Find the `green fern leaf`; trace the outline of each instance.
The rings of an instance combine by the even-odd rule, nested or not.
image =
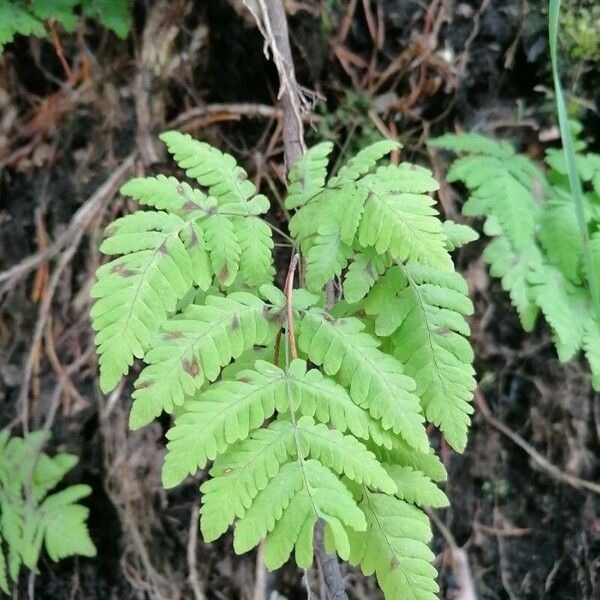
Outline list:
[[[580,348],[583,342],[588,312],[586,308],[588,300],[585,289],[574,285],[566,279],[560,270],[552,266],[544,265],[529,275],[528,280],[531,286],[531,295],[536,304],[542,311],[553,332],[553,337],[560,360],[564,362],[569,360]]]
[[[362,253],[358,254],[351,263],[345,275],[343,287],[345,299],[351,303],[358,302],[364,298],[375,283],[390,265],[389,261],[385,255],[379,255],[372,249],[365,249]]]
[[[266,283],[270,283],[273,279],[274,272],[272,255],[274,246],[269,226],[263,221],[255,217],[251,216],[242,218],[236,218],[234,222],[235,232],[240,246],[240,269],[247,284],[252,287],[257,287]]]
[[[120,190],[121,194],[128,196],[145,205],[177,215],[185,220],[214,214],[217,209],[216,201],[199,190],[173,177],[167,177],[162,174],[155,177],[134,178],[123,185]]]
[[[43,37],[47,34],[43,23],[28,11],[26,7],[10,2],[4,2],[0,4],[0,54],[3,50],[5,44],[12,42],[16,34],[27,35],[33,35],[37,37]]]
[[[273,341],[275,326],[267,317],[268,307],[257,297],[245,292],[236,292],[226,297],[208,296],[203,306],[193,304],[178,318],[174,318],[163,323],[162,332],[156,337],[154,347],[143,357],[147,365],[137,380],[129,427],[136,429],[146,424],[163,411],[171,412],[174,406],[181,405],[186,396],[190,396],[207,381],[213,381],[218,377],[221,368],[253,346],[259,344],[266,344]]]
[[[502,288],[509,292],[511,300],[518,312],[524,331],[532,331],[539,311],[538,307],[531,297],[529,275],[542,265],[542,255],[536,244],[532,243],[516,255],[508,240],[502,236],[491,241],[484,251],[483,257],[490,266],[490,274],[495,277],[501,278]]]
[[[233,282],[238,273],[240,264],[241,248],[237,237],[232,219],[223,215],[215,215],[210,218],[202,222],[202,226],[213,272],[220,284],[224,287],[230,286]]]
[[[327,173],[328,158],[333,148],[332,142],[323,142],[312,147],[303,155],[299,158],[290,170],[288,175],[288,179],[290,183],[286,200],[284,205],[289,209],[296,209],[304,205],[320,193],[324,187]]]
[[[59,23],[64,27],[66,31],[70,32],[74,31],[78,20],[77,15],[74,10],[78,3],[78,0],[33,0],[28,6],[29,10],[39,19],[43,21],[48,19],[52,19]]]
[[[592,386],[596,391],[600,391],[600,326],[595,318],[591,316],[587,320],[583,343],[583,348],[587,359],[590,365],[592,374]]]
[[[115,221],[109,229],[110,236],[101,246],[101,252],[124,255],[100,267],[97,272],[97,281],[90,292],[95,301],[91,314],[93,327],[98,332],[95,339],[100,359],[100,384],[103,391],[110,391],[127,371],[134,357],[141,358],[149,347],[151,337],[191,286],[193,281],[192,263],[180,236],[181,231],[186,225],[184,221],[175,215],[159,212],[146,212],[140,211]]]
[[[129,33],[133,23],[128,0],[84,0],[82,7],[86,15],[97,17],[104,27],[113,31],[120,39],[125,39]]]
[[[446,248],[448,251],[452,251],[478,239],[479,237],[478,233],[473,229],[467,225],[457,223],[451,220],[447,220],[443,222],[442,227],[443,232],[446,237]]]
[[[270,570],[282,566],[296,546],[296,563],[305,568],[313,562],[313,530],[317,518],[323,518],[335,533],[336,546],[341,556],[349,554],[348,538],[343,525],[352,530],[363,530],[366,525],[364,516],[343,484],[332,472],[315,460],[287,463],[257,497],[243,520],[239,521],[234,532],[234,548],[238,554],[254,548],[266,535],[265,564]]]
[[[273,422],[266,428],[254,430],[248,438],[230,447],[217,457],[210,472],[212,477],[201,486],[202,497],[201,520],[201,529],[206,542],[213,541],[222,535],[233,522],[235,517],[242,518],[259,492],[265,488],[271,479],[277,475],[282,465],[286,463],[295,452],[294,428],[288,420],[278,420]]]
[[[417,452],[407,444],[401,438],[395,437],[391,448],[379,446],[369,445],[369,447],[381,462],[385,464],[396,465],[403,467],[408,467],[415,471],[419,472],[429,479],[436,482],[446,481],[448,477],[444,464],[431,448],[426,452]]]
[[[386,600],[437,600],[436,570],[431,564],[434,557],[427,544],[432,536],[427,516],[415,507],[401,500],[382,494],[365,491],[362,500],[359,505],[366,517],[367,527],[365,532],[348,531],[351,544],[350,564],[359,565],[366,576],[375,573]]]
[[[514,148],[509,142],[495,140],[477,133],[462,133],[458,135],[452,134],[446,134],[430,140],[426,143],[430,146],[438,147],[458,153],[463,153],[478,154],[492,157],[500,159],[505,159],[509,158],[515,154]]]
[[[365,326],[356,318],[333,320],[325,313],[310,309],[305,315],[300,324],[299,345],[313,363],[322,366],[327,375],[337,375],[338,380],[350,390],[350,395],[357,404],[368,410],[374,418],[381,419],[383,427],[400,434],[417,450],[427,449],[429,444],[424,427],[418,399],[413,393],[415,383],[403,373],[402,365],[392,357],[381,352],[375,339],[363,331]]]
[[[343,269],[352,253],[351,248],[342,241],[339,227],[334,223],[320,226],[314,244],[308,252],[307,259],[306,282],[309,290],[316,291],[322,289],[325,284],[336,276],[340,276]]]
[[[439,271],[428,266],[412,263],[401,267],[395,267],[372,289],[366,304],[367,313],[376,315],[375,328],[378,336],[391,336],[398,357],[405,367],[407,374],[414,378],[417,383],[416,393],[420,398],[428,420],[440,426],[451,446],[460,451],[466,446],[466,434],[470,421],[472,392],[475,386],[472,350],[464,336],[469,335],[469,328],[463,316],[472,313],[472,305],[467,295],[466,283],[459,274]]]
[[[92,557],[96,556],[96,549],[90,538],[86,523],[90,509],[75,503],[80,499],[91,494],[91,488],[86,485],[74,485],[48,497],[40,506],[41,520],[41,526],[44,532],[44,543],[49,556],[55,562],[70,556],[77,555]]]
[[[579,229],[572,199],[550,201],[545,207],[540,217],[539,239],[549,260],[559,268],[568,279],[575,283],[581,283],[581,274],[583,251]]]
[[[391,152],[402,147],[400,143],[392,140],[381,140],[368,146],[360,151],[345,164],[340,169],[337,175],[331,178],[328,185],[330,187],[336,187],[353,182],[370,172],[380,159]]]
[[[176,419],[175,426],[166,434],[169,441],[163,469],[163,485],[168,488],[179,484],[185,476],[205,467],[208,460],[212,460],[234,442],[247,438],[250,431],[259,428],[275,411],[284,412],[289,408],[287,380],[283,371],[271,364],[261,361],[256,361],[254,370],[246,370],[239,373],[236,381],[222,381],[214,384],[185,405],[185,412]]]
[[[421,506],[426,506],[440,508],[448,506],[449,502],[446,496],[430,478],[420,471],[408,466],[401,466],[397,464],[383,465],[397,488],[396,495],[402,500]]]
[[[9,594],[9,587],[7,575],[7,565],[6,560],[2,546],[3,542],[2,536],[0,534],[0,590],[7,595]],[[1,509],[1,503],[0,506]]]
[[[379,253],[389,252],[392,258],[399,261],[416,260],[448,270],[452,268],[452,263],[445,247],[445,237],[442,231],[442,226],[433,207],[435,203],[433,199],[425,194],[406,192],[402,174],[410,175],[410,169],[394,169],[399,177],[385,177],[394,172],[388,168],[383,173],[381,167],[375,174],[366,176],[360,183],[368,190],[365,206],[358,233],[360,243],[363,247],[372,246]]]
[[[297,427],[300,445],[305,457],[310,456],[340,475],[344,475],[353,481],[390,494],[396,492],[396,486],[374,455],[366,449],[364,445],[351,436],[345,436],[340,432],[329,428],[323,424],[317,424],[309,417],[303,417],[298,420]]]
[[[190,178],[194,178],[202,185],[208,188],[209,194],[217,199],[219,206],[240,214],[257,214],[250,204],[256,192],[254,184],[248,180],[246,172],[239,166],[231,155],[222,152],[206,143],[195,140],[190,136],[176,131],[169,131],[160,135],[160,139],[164,142],[178,164]],[[265,196],[260,196],[260,201],[254,203],[258,206],[259,214],[269,208]]]
[[[295,407],[303,416],[312,417],[320,423],[330,424],[340,432],[350,432],[355,436],[365,441],[369,440],[376,445],[391,448],[393,437],[383,429],[380,422],[374,419],[363,409],[354,403],[347,391],[342,387],[316,369],[306,370],[306,362],[300,359],[291,362],[288,371],[288,378],[292,395],[295,399]]]

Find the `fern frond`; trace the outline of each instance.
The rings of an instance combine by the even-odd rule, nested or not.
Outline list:
[[[516,255],[508,240],[503,237],[498,237],[490,242],[484,251],[483,258],[490,266],[490,274],[501,279],[502,288],[510,294],[511,301],[517,310],[523,327],[525,331],[532,331],[539,311],[538,307],[531,297],[528,276],[542,265],[542,255],[536,244],[532,243]]]
[[[247,284],[253,288],[272,281],[274,276],[273,257],[273,249],[274,245],[269,226],[262,220],[254,216],[239,218],[234,219],[235,232],[240,246],[240,270]]]
[[[427,145],[432,146],[459,153],[479,154],[500,159],[505,159],[509,158],[515,154],[515,149],[511,144],[505,141],[498,141],[477,133],[461,133],[460,135],[450,134],[446,134],[428,141]]]
[[[449,502],[447,497],[429,477],[420,471],[408,466],[401,466],[397,464],[384,465],[384,467],[398,489],[395,493],[401,500],[421,506],[426,506],[439,508],[448,506]]]
[[[192,187],[185,182],[181,182],[174,177],[168,177],[159,174],[155,177],[142,177],[132,179],[123,185],[120,190],[121,194],[131,197],[140,203],[178,216],[185,220],[206,216],[215,213],[217,208],[215,199],[208,196],[201,191]]]
[[[77,462],[77,458],[69,454],[60,454],[50,457],[41,451],[49,435],[42,431],[31,432],[27,438],[9,437],[8,429],[0,433],[0,589],[8,593],[8,579],[17,580],[22,564],[32,570],[36,570],[43,543],[52,561],[57,561],[65,557],[74,555],[95,556],[96,550],[88,532],[86,522],[89,510],[77,502],[92,493],[88,485],[73,485],[53,494],[47,495]],[[6,561],[2,541],[8,548]]]
[[[587,321],[583,342],[583,348],[592,372],[592,386],[597,392],[600,391],[600,324],[590,315]]]
[[[548,265],[544,265],[529,275],[528,280],[531,287],[531,296],[537,305],[542,311],[553,332],[553,337],[560,360],[564,362],[570,359],[582,346],[588,314],[586,307],[588,300],[584,288],[575,285],[568,281],[558,268]]]
[[[408,467],[423,474],[427,478],[435,482],[446,481],[448,477],[446,469],[443,463],[431,448],[424,452],[417,452],[407,444],[401,438],[395,437],[391,448],[371,445],[368,446],[382,463],[396,465],[403,467]]]
[[[296,408],[303,416],[312,417],[320,423],[330,424],[340,432],[350,432],[355,436],[365,441],[369,440],[376,445],[391,448],[394,437],[388,432],[384,430],[380,422],[372,417],[352,400],[345,388],[324,375],[317,369],[306,370],[306,362],[300,359],[291,362],[287,373]]]
[[[205,542],[213,541],[222,535],[233,522],[235,517],[242,518],[259,492],[264,489],[272,478],[276,476],[280,469],[295,453],[294,429],[288,420],[276,420],[267,427],[253,431],[248,438],[230,447],[217,457],[210,472],[211,478],[202,485],[201,528]]]
[[[367,198],[358,233],[359,242],[364,247],[372,246],[379,253],[389,252],[392,258],[399,261],[415,260],[447,270],[452,269],[452,263],[445,246],[445,239],[437,211],[433,206],[436,202],[430,197],[421,193],[406,192],[402,175],[411,176],[410,169],[394,169],[399,175],[395,177],[385,176],[394,172],[388,168],[380,168],[375,174],[366,176],[360,183],[368,189]]]
[[[311,148],[297,160],[288,173],[288,179],[290,183],[286,200],[284,205],[289,209],[296,209],[303,206],[318,194],[324,187],[327,174],[328,157],[333,149],[333,144],[330,142],[321,142]]]
[[[76,502],[91,494],[91,488],[86,485],[73,485],[48,497],[44,500],[35,514],[30,515],[24,531],[24,544],[23,563],[32,570],[37,565],[42,540],[51,559],[56,562],[64,558],[75,555],[91,557],[96,556],[96,549],[90,538],[86,523],[90,510]]]
[[[136,429],[146,424],[163,411],[171,412],[174,406],[181,405],[186,396],[190,396],[207,381],[214,381],[224,366],[253,346],[270,343],[275,336],[275,326],[272,319],[268,314],[268,306],[254,295],[244,292],[236,292],[225,297],[208,296],[203,306],[191,304],[182,315],[165,322],[160,333],[154,339],[154,345],[144,358],[147,365],[136,382],[136,389],[133,394],[134,402],[130,417],[130,427]]]
[[[569,280],[575,283],[581,283],[581,279],[583,256],[583,247],[572,199],[569,197],[564,199],[556,199],[546,204],[540,217],[539,228],[539,239],[550,262],[557,266]]]
[[[451,446],[460,451],[466,445],[466,434],[470,421],[472,393],[475,386],[472,349],[465,337],[470,333],[463,315],[472,313],[472,305],[467,295],[466,283],[460,275],[454,272],[444,272],[418,263],[411,263],[392,268],[372,290],[365,306],[367,313],[376,315],[375,328],[378,335],[386,337],[391,335],[396,355],[405,367],[406,373],[417,381],[416,393],[420,397],[427,419],[441,428]]]
[[[284,371],[269,363],[257,360],[254,370],[246,370],[239,372],[236,381],[221,381],[214,384],[185,404],[185,412],[176,419],[175,424],[166,435],[169,440],[163,470],[163,485],[168,488],[175,486],[183,480],[185,476],[205,467],[208,460],[212,460],[234,442],[247,438],[250,431],[259,428],[275,411],[284,412],[289,408],[287,383]]]
[[[354,182],[371,171],[375,166],[379,160],[394,150],[402,148],[401,144],[393,140],[380,140],[368,146],[361,150],[345,164],[340,169],[336,176],[331,178],[327,187],[338,187],[345,184]]]
[[[365,575],[375,574],[386,600],[436,600],[438,589],[435,579],[436,571],[432,564],[434,556],[427,544],[432,536],[427,516],[417,508],[392,496],[365,491],[359,506],[365,515],[368,527],[365,532],[348,531],[351,547],[349,562],[354,565],[359,565]]]
[[[356,318],[333,320],[325,313],[312,309],[305,314],[300,325],[299,346],[312,362],[323,367],[326,374],[336,375],[341,384],[348,388],[352,399],[360,406],[368,410],[373,417],[381,420],[383,427],[401,435],[417,450],[427,449],[429,443],[424,427],[418,399],[413,393],[415,386],[414,381],[404,374],[401,363],[378,349],[379,341],[364,332],[364,325]]]
[[[473,229],[467,225],[457,223],[451,220],[445,220],[442,224],[442,228],[443,232],[446,237],[446,247],[448,251],[452,251],[478,239],[479,237],[478,233]]]
[[[156,332],[169,313],[175,309],[177,302],[190,288],[193,281],[192,262],[180,235],[186,224],[180,217],[161,212],[148,212],[140,211],[115,221],[109,229],[110,235],[100,248],[103,253],[124,255],[98,268],[97,281],[90,292],[95,301],[91,314],[93,328],[98,332],[95,339],[100,359],[100,385],[105,392],[111,390],[132,364],[134,357],[141,358],[148,348],[152,334]]]
[[[256,546],[266,535],[265,563],[268,569],[278,568],[286,561],[294,548],[296,561],[300,567],[309,567],[313,558],[313,530],[317,519],[322,518],[332,530],[337,551],[343,558],[349,554],[350,548],[345,526],[350,531],[363,530],[366,526],[365,518],[346,487],[331,471],[314,459],[286,464],[257,497],[243,519],[237,523],[234,533],[234,548],[237,553],[245,552]]]
[[[303,417],[298,420],[296,427],[303,457],[310,456],[340,475],[344,475],[353,481],[366,485],[373,489],[378,489],[388,494],[397,492],[396,486],[374,455],[366,449],[364,445],[351,436],[345,435],[322,424],[316,424],[311,417]]]
[[[217,214],[206,220],[201,223],[204,232],[207,249],[209,253],[213,272],[220,284],[224,287],[231,285],[238,273],[240,264],[241,248],[237,237],[232,219],[223,215]]]
[[[308,252],[307,259],[306,280],[308,289],[312,291],[319,291],[327,282],[340,275],[342,271],[346,266],[349,258],[352,254],[352,249],[342,241],[339,225],[334,224],[320,225],[314,244]]]
[[[390,261],[386,255],[381,255],[377,253],[372,249],[366,249],[356,256],[349,266],[344,279],[343,289],[345,298],[348,302],[353,303],[360,301],[364,298],[375,283],[390,265]]]
[[[240,211],[239,214],[259,214],[268,210],[268,202],[264,196],[258,196],[254,198],[256,191],[254,184],[248,180],[246,172],[239,166],[231,155],[222,152],[206,143],[195,140],[188,134],[183,134],[176,131],[168,131],[159,136],[180,167],[185,170],[187,176],[195,179],[203,186],[208,188],[209,194],[215,198],[220,206],[232,211]],[[258,213],[249,206],[252,200],[258,207]]]

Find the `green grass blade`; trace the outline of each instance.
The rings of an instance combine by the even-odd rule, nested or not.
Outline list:
[[[572,137],[569,126],[566,105],[558,71],[557,52],[558,24],[560,12],[560,0],[549,0],[549,43],[559,125],[568,172],[568,177],[572,195],[574,200],[577,218],[584,249],[584,262],[593,305],[598,323],[600,324],[600,297],[598,287],[598,278],[595,272],[591,254],[589,236],[584,211],[583,194],[580,180],[576,168],[575,154]]]

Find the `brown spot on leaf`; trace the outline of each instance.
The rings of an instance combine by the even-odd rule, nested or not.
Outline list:
[[[198,239],[198,235],[197,237],[196,230],[192,227],[190,227],[190,239],[188,244],[188,248],[194,247],[194,246],[198,245],[199,240]]]
[[[240,322],[238,317],[236,316],[238,315],[234,315],[232,318],[231,323],[231,329],[234,331],[240,328]]]
[[[189,200],[183,204],[182,209],[184,212],[189,213],[196,211],[199,208],[197,204]]]
[[[182,332],[176,331],[171,331],[166,333],[162,336],[164,341],[169,341],[182,338],[183,336]]]
[[[229,269],[227,265],[228,264],[225,264],[220,271],[218,277],[219,281],[223,284],[228,279],[229,273]]]
[[[371,261],[370,263],[369,261],[364,269],[364,272],[371,278],[373,278],[374,272],[373,274],[373,269]]]
[[[111,273],[120,275],[121,277],[126,278],[134,276],[137,274],[137,270],[126,268],[123,264],[119,264],[111,267]]]
[[[435,333],[440,335],[445,336],[452,332],[451,331],[449,328],[444,326],[445,327],[439,327],[434,330]]]
[[[275,309],[271,309],[266,304],[263,308],[263,317],[271,323],[278,323],[283,322],[285,314],[285,309],[283,308]]]
[[[142,389],[150,387],[156,382],[152,379],[147,379],[140,382],[138,381],[137,380],[134,386],[137,389]]]
[[[167,253],[167,245],[166,240],[159,246],[158,251],[164,255],[168,254]]]
[[[189,361],[185,359],[182,360],[182,365],[185,371],[190,375],[195,378],[199,375],[200,371],[199,365],[195,357],[194,357]]]
[[[392,558],[392,559],[390,562],[390,566],[391,570],[394,570],[398,568],[399,567],[399,563],[397,559],[396,558]]]
[[[249,384],[251,380],[250,379],[249,377],[243,376],[238,378],[238,381]]]
[[[185,191],[182,185],[180,183],[176,188],[177,193],[182,196],[185,196]]]
[[[113,225],[109,226],[105,229],[104,234],[105,237],[110,237],[117,233],[118,229],[118,228]]]

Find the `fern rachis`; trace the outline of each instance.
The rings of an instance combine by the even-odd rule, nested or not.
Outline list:
[[[116,221],[101,249],[117,257],[99,269],[92,317],[97,336],[103,390],[110,390],[137,357],[146,364],[135,384],[130,424],[137,429],[165,411],[177,414],[169,438],[162,479],[167,488],[178,484],[188,475],[208,467],[210,476],[202,485],[201,528],[206,541],[213,541],[233,525],[235,551],[246,552],[266,538],[265,560],[270,569],[282,565],[294,550],[297,564],[308,567],[313,557],[313,529],[318,519],[325,522],[328,547],[369,574],[375,572],[388,600],[410,594],[417,599],[430,599],[436,588],[427,519],[419,506],[445,506],[446,499],[435,483],[445,478],[444,468],[431,450],[425,427],[427,419],[440,426],[455,449],[464,449],[474,382],[465,316],[472,310],[463,280],[454,271],[449,251],[474,238],[469,227],[439,221],[431,195],[438,185],[426,169],[412,165],[378,166],[378,162],[398,144],[386,140],[365,148],[328,180],[327,163],[333,145],[324,142],[307,151],[290,171],[287,207],[293,212],[289,230],[303,257],[299,288],[283,293],[274,286],[272,230],[262,219],[269,206],[232,157],[178,132],[161,135],[170,153],[200,189],[171,177],[138,178],[125,185],[122,191],[150,209]],[[323,288],[333,279],[343,280],[343,297],[331,305]],[[298,356],[290,350],[288,314],[298,335]],[[389,314],[382,301],[400,309],[397,315]],[[396,273],[406,273],[400,285]]]

